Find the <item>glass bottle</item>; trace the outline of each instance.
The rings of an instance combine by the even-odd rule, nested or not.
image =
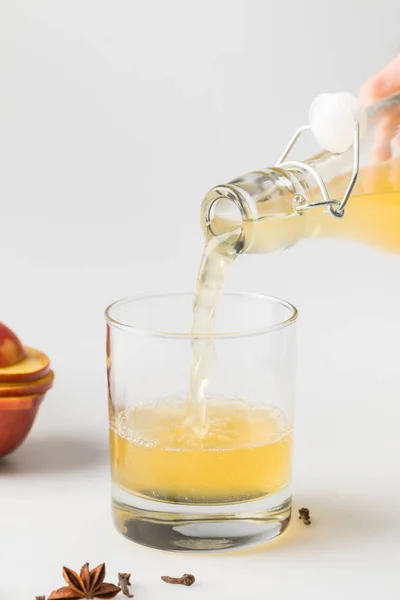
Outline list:
[[[206,195],[201,208],[202,222],[207,236],[219,235],[231,231],[234,239],[236,252],[270,252],[289,247],[305,238],[336,237],[349,239],[364,243],[381,250],[400,254],[400,94],[396,94],[369,107],[366,112],[366,134],[359,141],[357,120],[355,126],[354,141],[346,151],[334,153],[324,150],[308,159],[301,161],[280,160],[277,166],[248,173],[225,184],[215,187]],[[347,202],[343,208],[341,202],[349,187],[350,180],[354,184]]]

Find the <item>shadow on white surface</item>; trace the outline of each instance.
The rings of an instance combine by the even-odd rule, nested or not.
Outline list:
[[[364,552],[368,552],[368,547],[373,551],[377,543],[383,543],[386,538],[394,533],[395,525],[393,515],[393,507],[381,505],[376,498],[367,498],[363,495],[356,499],[352,494],[351,498],[337,498],[328,496],[314,497],[310,503],[305,505],[310,507],[312,523],[309,527],[299,521],[297,509],[300,505],[294,509],[291,523],[287,531],[281,536],[261,547],[234,553],[239,555],[257,553],[275,555],[281,551],[287,554],[293,553],[308,561],[311,555],[315,556],[315,552],[321,552],[321,560],[327,551],[346,548],[346,552],[362,547]]]
[[[108,458],[106,444],[102,445],[99,441],[61,434],[59,435],[48,435],[38,438],[31,438],[19,449],[5,458],[0,460],[0,476],[5,475],[41,474],[67,472],[81,470],[98,465],[107,464]]]

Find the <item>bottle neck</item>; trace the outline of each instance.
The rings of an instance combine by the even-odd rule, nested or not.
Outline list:
[[[391,157],[382,162],[376,154],[376,146],[381,130],[382,119],[391,123],[390,132],[398,131],[400,120],[400,93],[370,107],[368,111],[368,135],[362,146],[361,160],[367,167],[362,168],[359,172],[343,218],[335,219],[326,208],[320,206],[302,211],[302,205],[316,204],[324,200],[317,177],[322,179],[330,199],[340,201],[346,192],[351,176],[354,160],[354,147],[339,155],[322,152],[293,166],[286,163],[279,167],[248,173],[210,191],[203,201],[201,215],[202,224],[207,236],[213,236],[232,231],[236,251],[269,252],[290,246],[305,237],[340,236],[369,241],[373,227],[380,232],[380,239],[384,234],[381,225],[384,221],[386,228],[392,224],[385,219],[383,207],[387,204],[387,194],[397,194],[396,207],[400,202],[400,157]],[[361,234],[363,220],[368,222],[368,234]]]
[[[201,212],[202,224],[207,237],[221,235],[230,231],[237,232],[236,244],[238,252],[249,251],[258,251],[261,233],[266,226],[269,232],[264,235],[265,242],[269,244],[269,248],[260,251],[272,251],[293,244],[294,228],[293,219],[288,228],[291,232],[284,236],[284,241],[274,235],[272,224],[280,220],[288,224],[288,220],[298,216],[294,209],[293,200],[303,189],[297,175],[282,169],[266,169],[246,174],[224,185],[215,187],[206,196],[202,205]]]

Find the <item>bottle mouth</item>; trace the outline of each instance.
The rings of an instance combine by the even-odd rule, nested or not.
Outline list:
[[[206,236],[221,237],[221,239],[225,237],[227,243],[231,245],[236,252],[241,252],[245,246],[245,223],[248,222],[249,216],[246,211],[246,204],[240,194],[230,186],[219,186],[211,190],[206,196],[202,205],[202,223]]]
[[[209,207],[207,218],[208,226],[210,233],[215,236],[223,235],[230,232],[239,234],[243,226],[243,216],[240,209],[236,203],[230,199],[220,196],[212,201]]]

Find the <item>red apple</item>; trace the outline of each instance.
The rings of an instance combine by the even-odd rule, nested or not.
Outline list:
[[[6,326],[0,322],[0,368],[12,366],[25,358],[26,352],[24,347],[16,335]]]
[[[43,393],[38,395],[17,397],[15,398],[0,398],[0,458],[8,454],[20,446],[27,436],[32,426],[38,411],[40,404],[44,397]]]

